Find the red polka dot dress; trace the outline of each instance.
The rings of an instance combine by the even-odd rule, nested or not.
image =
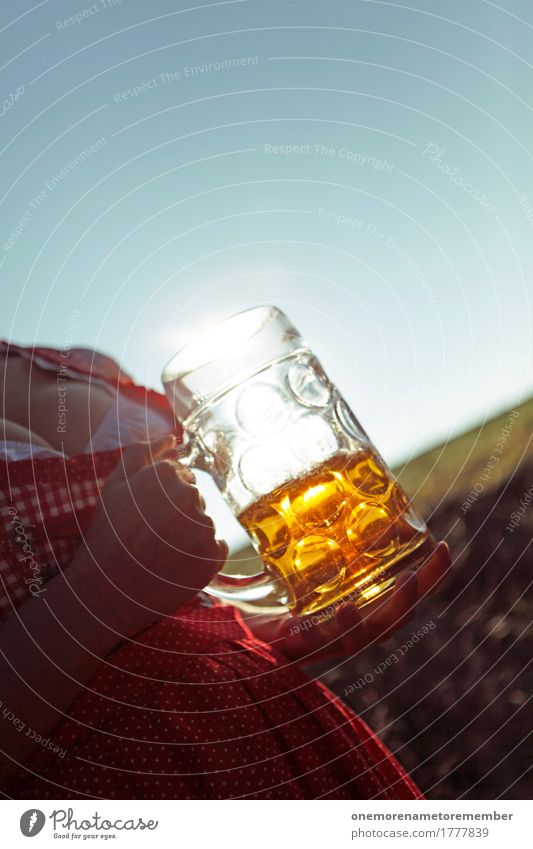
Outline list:
[[[10,797],[22,799],[83,799],[87,798],[192,799],[420,799],[422,795],[398,762],[362,720],[321,684],[309,678],[294,664],[252,634],[238,609],[200,593],[187,605],[114,650],[101,664],[50,736],[50,748],[38,747],[15,782],[3,791]],[[29,540],[48,576],[67,568],[97,502],[103,483],[120,458],[120,449],[66,458],[52,457],[0,463],[0,613],[6,615],[27,596],[30,579],[19,542]],[[98,375],[117,384],[101,365]],[[140,402],[146,403],[146,390],[137,387]],[[167,402],[158,395],[160,409]],[[47,349],[51,362],[56,354]],[[124,377],[131,393],[133,384]]]

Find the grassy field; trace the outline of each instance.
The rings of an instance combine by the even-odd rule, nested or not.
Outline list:
[[[526,455],[533,450],[532,438],[533,432],[533,397],[522,404],[478,425],[465,433],[422,454],[394,470],[405,489],[424,514],[433,511],[445,498],[455,499],[462,496],[466,498],[476,484],[482,484],[484,493],[498,486],[510,477]],[[498,460],[481,478],[492,455]],[[508,436],[503,432],[507,425]]]

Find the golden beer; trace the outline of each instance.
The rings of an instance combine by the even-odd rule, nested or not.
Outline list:
[[[352,454],[338,453],[309,472],[281,486],[258,499],[237,517],[249,534],[269,573],[280,597],[284,597],[293,614],[303,615],[323,610],[343,599],[352,600],[360,606],[377,598],[392,586],[397,574],[407,568],[417,568],[434,548],[435,542],[403,491],[375,452],[366,446]]]

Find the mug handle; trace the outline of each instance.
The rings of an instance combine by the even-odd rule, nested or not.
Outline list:
[[[223,599],[241,603],[246,607],[249,603],[252,608],[259,609],[272,615],[284,614],[288,611],[288,607],[282,604],[276,594],[271,580],[264,568],[251,575],[226,575],[222,573],[218,573],[204,590],[206,592]],[[203,471],[210,472],[209,466],[200,447],[194,439],[177,446],[177,460],[188,468],[197,468]],[[260,606],[256,603],[260,601]]]

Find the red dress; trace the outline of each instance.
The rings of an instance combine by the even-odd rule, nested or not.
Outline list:
[[[113,651],[102,663],[51,734],[49,748],[38,747],[14,784],[4,790],[9,797],[22,799],[141,798],[217,799],[236,798],[285,799],[345,798],[418,799],[423,796],[395,758],[361,719],[320,683],[311,679],[274,649],[252,635],[238,608],[200,594],[184,607]],[[7,613],[37,587],[33,583],[67,567],[98,500],[101,487],[120,457],[120,449],[92,454],[0,463],[0,612]],[[92,373],[146,402],[146,390],[135,386],[129,378],[92,363]],[[40,572],[31,569],[21,547],[29,542]],[[167,401],[155,392],[149,401],[163,409]],[[44,355],[57,363],[58,353],[48,349]]]

